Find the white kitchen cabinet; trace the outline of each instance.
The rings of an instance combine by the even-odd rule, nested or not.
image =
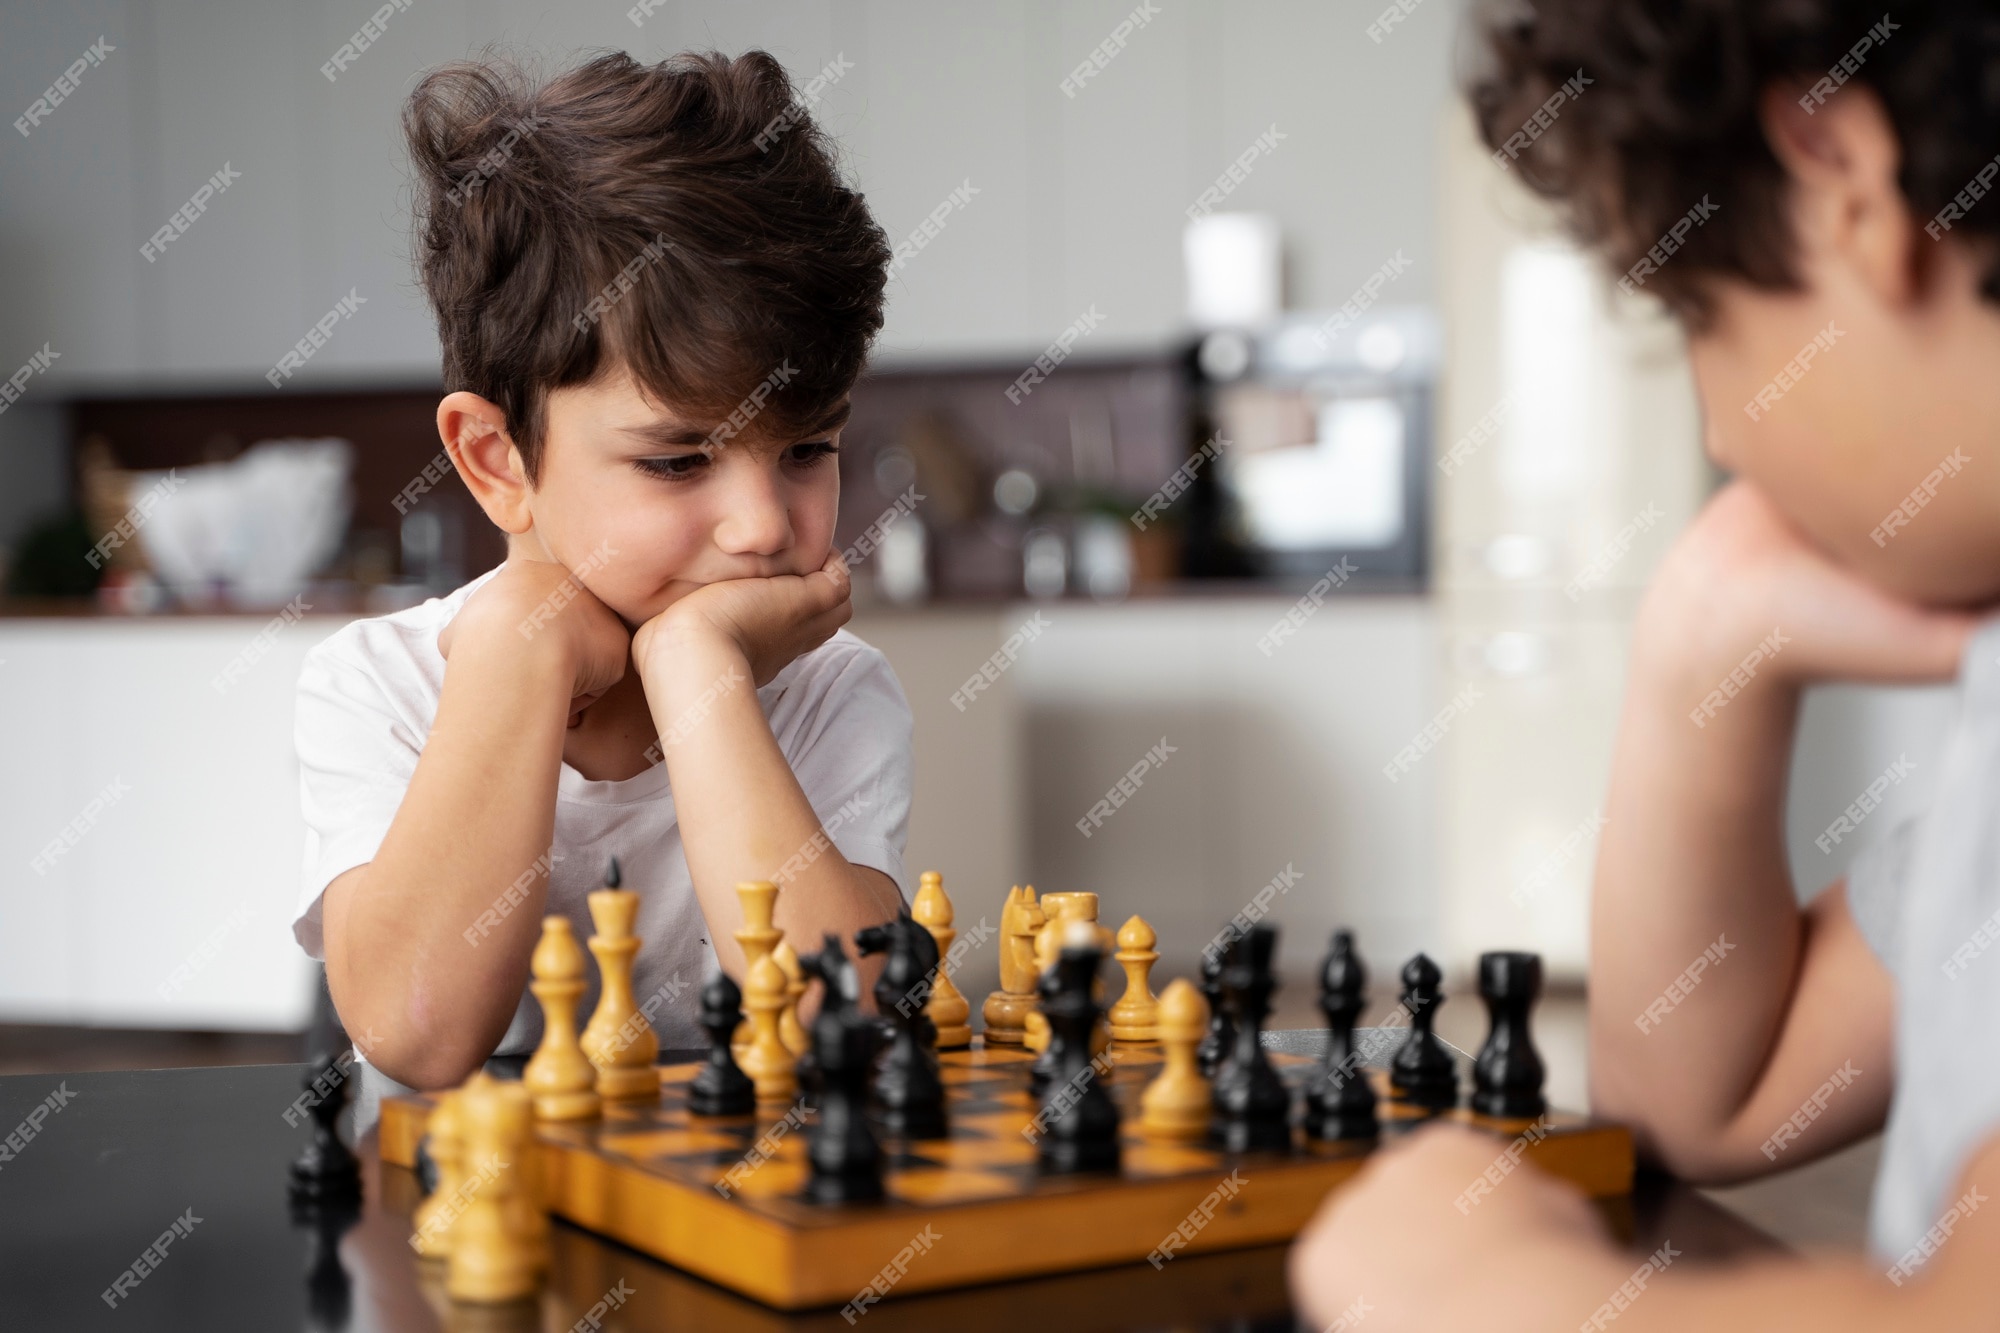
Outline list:
[[[138,620],[54,618],[0,621],[0,738],[9,758],[0,773],[0,1020],[188,1029],[287,1030],[302,1027],[309,1012],[312,966],[290,938],[304,842],[290,724],[294,683],[305,651],[342,622],[311,617],[284,631],[226,694],[210,683],[266,626],[259,618]],[[124,788],[61,853],[34,864],[107,786]]]
[[[152,619],[64,618],[0,620],[0,893],[0,1021],[255,1031],[297,1029],[308,1017],[312,966],[290,936],[304,847],[293,736],[295,684],[305,653],[346,621],[313,616],[285,629],[225,695],[210,683],[266,626],[256,617]],[[949,705],[949,693],[1000,643],[999,610],[865,616],[855,628],[890,654],[917,716],[917,794],[909,847],[910,870],[939,869],[962,898],[963,925],[973,926],[1023,873],[1018,702],[1003,688],[964,714]],[[123,788],[67,846],[36,868],[37,858],[113,784]]]

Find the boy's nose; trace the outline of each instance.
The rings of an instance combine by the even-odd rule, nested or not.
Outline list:
[[[714,539],[718,548],[729,555],[772,556],[788,550],[793,541],[787,504],[771,477],[740,475],[752,469],[742,469],[724,499],[724,510],[715,530]]]

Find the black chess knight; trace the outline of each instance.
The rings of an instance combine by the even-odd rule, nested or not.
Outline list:
[[[1321,970],[1319,1005],[1327,1020],[1329,1036],[1325,1057],[1306,1093],[1303,1126],[1308,1137],[1325,1140],[1371,1140],[1379,1135],[1376,1098],[1354,1046],[1354,1026],[1366,1003],[1366,967],[1354,949],[1352,932],[1341,930],[1334,934],[1331,948]]]

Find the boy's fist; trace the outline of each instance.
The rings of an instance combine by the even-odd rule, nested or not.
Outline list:
[[[630,654],[631,637],[622,621],[561,564],[514,554],[489,582],[476,591],[438,637],[439,652],[449,660],[454,647],[471,637],[502,652],[555,652],[567,669],[570,690],[569,719],[573,726],[581,712],[623,677]]]
[[[633,639],[633,655],[643,676],[649,676],[655,656],[689,640],[722,640],[742,653],[757,687],[765,685],[791,662],[828,641],[852,617],[851,580],[840,555],[832,553],[820,569],[810,574],[724,580],[698,588],[640,627]]]
[[[1776,631],[1783,636],[1758,675],[1798,684],[1829,679],[1892,682],[1936,681],[1952,678],[1977,616],[1963,611],[1926,608],[1898,600],[1832,560],[1806,541],[1753,485],[1738,480],[1716,494],[1677,541],[1662,564],[1640,612],[1634,656],[1638,662],[1666,662],[1701,683],[1719,680]]]
[[[1524,1161],[1510,1160],[1507,1139],[1442,1124],[1420,1129],[1399,1142],[1386,1142],[1346,1187],[1329,1196],[1295,1243],[1287,1263],[1294,1302],[1313,1329],[1359,1328],[1366,1333],[1420,1333],[1438,1329],[1531,1330],[1573,1328],[1590,1309],[1570,1292],[1600,1289],[1581,1274],[1604,1257],[1603,1230],[1582,1194]]]

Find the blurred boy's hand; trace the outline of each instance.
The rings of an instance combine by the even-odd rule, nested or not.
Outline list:
[[[741,653],[758,688],[767,683],[793,660],[827,642],[852,616],[851,581],[844,563],[836,552],[813,574],[724,580],[698,588],[640,627],[633,639],[633,657],[645,679],[651,679],[657,654],[691,642],[721,643]]]
[[[1759,680],[1799,684],[1828,679],[1903,682],[1944,680],[1954,676],[1967,638],[1978,618],[1972,613],[1924,608],[1892,598],[1810,546],[1755,487],[1739,480],[1719,491],[1676,542],[1661,567],[1640,611],[1634,647],[1635,665],[1688,675],[1687,687],[1710,690],[1775,630],[1782,635],[1777,651],[1757,667]]]
[[[1440,1124],[1383,1146],[1347,1186],[1330,1196],[1295,1244],[1289,1259],[1290,1286],[1299,1313],[1311,1329],[1358,1327],[1372,1333],[1427,1333],[1436,1329],[1537,1330],[1574,1327],[1591,1312],[1587,1293],[1614,1288],[1619,1278],[1597,1276],[1618,1271],[1591,1207],[1576,1190],[1521,1162],[1494,1183],[1484,1174],[1504,1161],[1508,1140]]]
[[[624,676],[633,639],[619,618],[561,564],[514,553],[497,574],[471,596],[458,614],[438,635],[438,649],[449,661],[455,645],[473,641],[493,644],[505,651],[542,651],[556,654],[569,677],[570,723],[574,726],[581,712]]]

